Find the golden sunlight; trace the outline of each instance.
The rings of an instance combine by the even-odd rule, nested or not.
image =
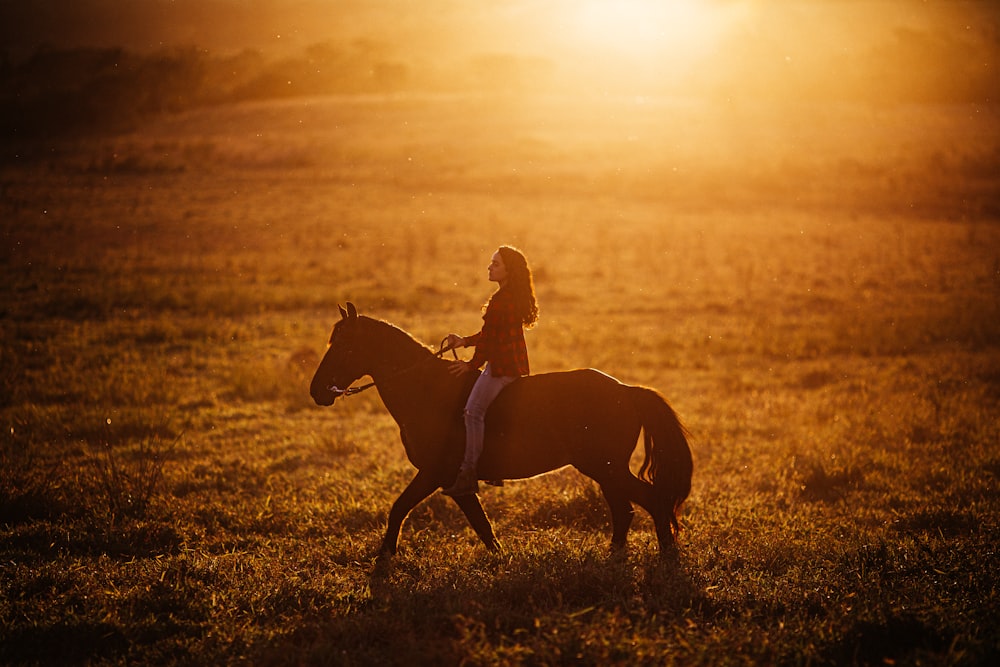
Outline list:
[[[567,3],[567,40],[577,42],[579,47],[612,55],[646,58],[674,57],[689,58],[709,53],[732,23],[738,3],[732,3],[728,8],[708,0],[584,0]]]

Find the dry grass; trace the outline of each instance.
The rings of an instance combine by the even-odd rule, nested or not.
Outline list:
[[[595,102],[573,116],[557,102],[400,98],[299,100],[202,112],[159,124],[138,135],[71,145],[45,161],[4,168],[0,506],[0,661],[10,664],[200,663],[305,664],[574,663],[989,664],[997,659],[1000,353],[1000,227],[995,223],[997,124],[945,108],[795,110],[794,125],[756,108],[711,111],[696,106]],[[648,518],[638,516],[625,559],[608,557],[609,521],[598,491],[571,470],[485,492],[485,504],[508,551],[499,557],[485,553],[453,504],[438,494],[417,508],[404,528],[400,554],[390,565],[373,563],[388,507],[413,473],[377,396],[366,394],[325,411],[311,405],[306,386],[342,300],[397,323],[432,345],[450,331],[473,331],[489,289],[484,268],[492,248],[505,241],[524,247],[535,267],[543,321],[528,337],[535,371],[590,365],[663,391],[692,430],[696,466],[678,564],[660,562]],[[140,479],[150,459],[163,465],[140,513],[107,489],[108,465]],[[107,443],[119,458],[100,458]]]

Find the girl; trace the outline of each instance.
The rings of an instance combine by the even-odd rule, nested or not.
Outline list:
[[[468,337],[452,334],[448,335],[448,344],[454,348],[472,346],[477,348],[471,361],[452,361],[451,372],[456,375],[477,370],[485,363],[485,368],[473,386],[465,407],[466,445],[464,459],[454,484],[441,492],[450,496],[472,495],[478,492],[476,466],[483,449],[484,433],[484,417],[490,404],[503,388],[519,377],[530,374],[523,329],[535,325],[538,313],[531,272],[526,259],[520,251],[510,246],[501,246],[492,257],[488,270],[489,280],[498,283],[499,288],[491,297],[484,310],[484,324],[480,332]]]

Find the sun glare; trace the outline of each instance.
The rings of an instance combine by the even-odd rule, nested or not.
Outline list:
[[[579,42],[580,47],[618,55],[646,58],[663,57],[690,57],[709,52],[727,27],[728,19],[722,8],[704,0],[582,0],[568,5],[569,38]]]

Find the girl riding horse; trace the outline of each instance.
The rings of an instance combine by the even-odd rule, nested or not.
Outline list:
[[[492,296],[484,309],[482,330],[472,336],[464,337],[454,334],[448,335],[448,343],[451,348],[474,346],[476,350],[470,361],[452,361],[451,372],[458,375],[476,371],[485,364],[485,368],[476,381],[465,405],[466,444],[465,454],[455,483],[441,492],[454,497],[478,493],[477,464],[483,449],[485,427],[484,422],[487,409],[503,388],[519,377],[528,375],[530,371],[523,329],[534,325],[538,317],[538,311],[530,268],[523,253],[511,246],[502,246],[493,254],[488,270],[489,281],[498,282],[499,288]]]

